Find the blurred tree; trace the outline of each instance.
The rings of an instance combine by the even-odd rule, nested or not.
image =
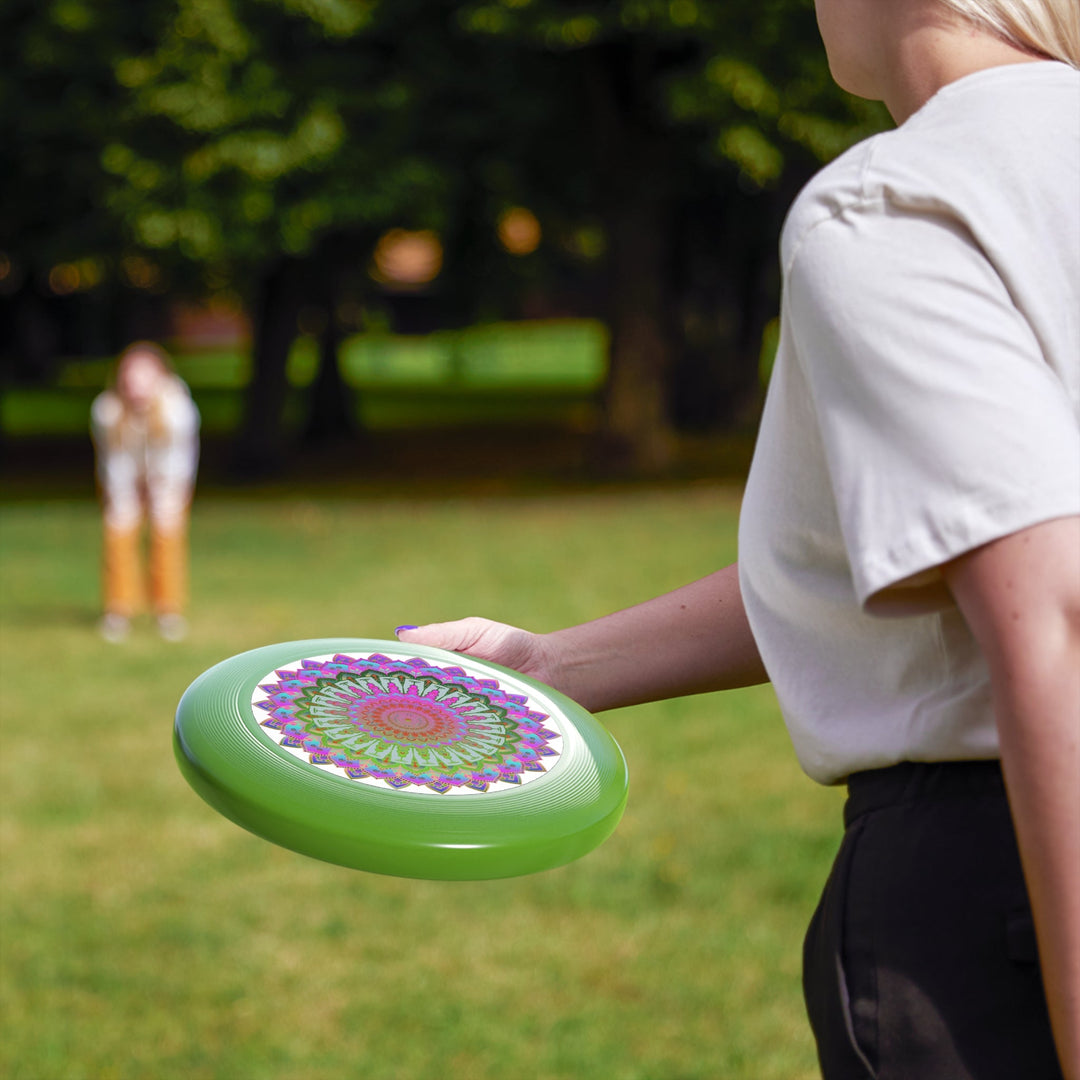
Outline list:
[[[9,0],[0,11],[0,143],[4,166],[0,170],[0,311],[8,344],[3,353],[20,378],[46,378],[63,343],[57,307],[76,308],[79,295],[107,284],[110,266],[120,259],[126,240],[122,223],[102,210],[109,179],[101,169],[101,150],[116,137],[127,95],[113,77],[112,64],[125,54],[143,48],[150,39],[147,26],[127,9],[72,0],[38,4],[30,0]]]
[[[560,80],[558,138],[541,143],[549,174],[568,176],[601,229],[608,280],[606,314],[612,330],[612,367],[606,395],[605,424],[609,452],[641,471],[662,468],[670,456],[673,406],[685,421],[701,424],[754,384],[762,330],[775,309],[778,280],[775,251],[780,220],[793,193],[814,167],[888,122],[882,110],[839,92],[830,79],[814,21],[812,0],[597,0],[481,0],[463,6],[459,18],[472,34],[527,44],[532,49],[566,57],[569,77]]]
[[[477,197],[493,146],[512,157],[515,125],[528,120],[536,90],[507,52],[466,36],[455,22],[457,5],[443,0],[178,0],[149,49],[116,63],[116,77],[129,91],[130,126],[125,137],[106,147],[101,161],[115,179],[107,203],[145,250],[177,254],[204,267],[207,278],[237,289],[255,311],[254,373],[239,441],[239,465],[247,472],[270,470],[278,464],[284,443],[285,363],[302,309],[319,309],[323,355],[306,430],[312,438],[324,438],[348,422],[351,411],[340,408],[345,393],[333,358],[343,308],[359,312],[377,302],[367,268],[378,235],[391,227],[430,229],[443,236],[457,258],[449,287],[437,288],[426,304],[442,302],[441,321],[461,321],[474,314],[463,281],[484,262],[470,256]]]
[[[286,362],[302,310],[313,309],[326,330],[318,336],[324,353],[312,394],[313,415],[305,429],[327,440],[347,426],[353,411],[338,406],[347,396],[334,356],[338,336],[339,281],[367,257],[377,230],[406,212],[423,220],[440,214],[442,185],[427,161],[413,154],[402,135],[410,129],[411,89],[395,72],[393,49],[372,27],[373,4],[336,0],[261,2],[254,0],[176,0],[148,48],[115,64],[116,79],[128,90],[130,125],[127,137],[105,148],[102,164],[115,179],[107,203],[143,248],[199,264],[212,288],[236,291],[254,313],[254,368],[237,445],[237,465],[244,474],[274,472],[285,455]]]
[[[255,314],[254,372],[239,442],[239,462],[246,471],[272,470],[284,453],[285,362],[302,314],[317,325],[324,360],[312,389],[307,435],[331,438],[352,416],[333,354],[340,336],[382,300],[368,270],[377,238],[392,227],[432,230],[442,238],[445,270],[428,289],[384,301],[392,317],[454,325],[496,315],[561,286],[563,307],[604,316],[612,328],[612,364],[604,405],[607,458],[644,471],[663,467],[669,455],[672,419],[701,426],[754,383],[761,330],[775,308],[777,228],[791,194],[812,167],[881,125],[881,112],[836,92],[827,75],[808,0],[342,0],[148,0],[134,9],[95,5],[86,0],[10,1],[3,17],[2,133],[15,165],[3,171],[0,248],[37,280],[60,260],[111,265],[146,293],[170,283],[237,295]],[[543,243],[526,258],[515,259],[497,244],[495,222],[512,206],[528,206],[542,225]]]

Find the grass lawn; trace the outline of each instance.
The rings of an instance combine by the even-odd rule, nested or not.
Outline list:
[[[440,500],[204,497],[195,506],[192,634],[182,645],[164,645],[142,625],[125,646],[108,646],[95,635],[99,522],[91,502],[23,502],[2,507],[2,723],[0,747],[2,942],[0,1073],[10,1080],[419,1080],[423,1077],[597,1080],[807,1080],[817,1074],[799,990],[800,940],[839,838],[839,794],[816,786],[799,773],[769,688],[664,703],[604,715],[630,761],[631,800],[620,828],[604,846],[573,865],[531,877],[488,883],[433,883],[377,877],[312,861],[256,839],[214,813],[186,787],[171,757],[171,717],[183,689],[201,670],[236,652],[275,641],[330,635],[391,637],[394,625],[478,613],[544,630],[611,610],[709,571],[734,557],[736,490],[707,486],[678,491]]]

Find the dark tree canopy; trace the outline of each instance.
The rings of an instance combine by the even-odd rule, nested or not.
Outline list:
[[[663,467],[673,422],[705,426],[752,387],[762,329],[776,309],[776,231],[790,197],[815,166],[882,125],[882,111],[843,95],[830,83],[809,0],[610,0],[589,4],[571,0],[149,0],[132,8],[64,0],[46,6],[11,0],[0,19],[2,135],[11,166],[0,173],[0,251],[13,269],[2,286],[21,297],[21,312],[46,299],[45,275],[62,261],[137,288],[151,282],[193,292],[231,291],[245,302],[256,321],[255,370],[244,437],[248,462],[269,458],[280,445],[285,359],[302,308],[320,310],[326,369],[341,334],[340,311],[385,307],[393,320],[426,306],[427,318],[445,326],[545,310],[599,315],[613,331],[603,444],[610,455],[638,468]],[[445,248],[444,272],[422,299],[401,305],[381,293],[366,272],[377,237],[392,228],[434,230]],[[542,223],[544,243],[526,258],[513,258],[496,243],[495,221],[512,206],[528,206]],[[330,408],[342,398],[328,369],[315,396]]]

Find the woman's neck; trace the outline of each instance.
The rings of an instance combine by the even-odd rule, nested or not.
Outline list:
[[[914,19],[894,38],[895,45],[886,55],[880,78],[882,100],[897,123],[901,124],[917,111],[944,86],[978,71],[1000,66],[1041,61],[1047,58],[1016,47],[994,34],[956,19],[945,21],[939,17]]]

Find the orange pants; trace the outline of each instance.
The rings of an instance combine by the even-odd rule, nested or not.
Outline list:
[[[124,530],[107,524],[104,531],[103,574],[104,611],[131,618],[145,607],[148,590],[150,604],[155,615],[180,614],[185,608],[187,595],[188,560],[187,521],[186,516],[166,531],[151,524],[149,550],[149,590],[143,572],[141,524]]]

